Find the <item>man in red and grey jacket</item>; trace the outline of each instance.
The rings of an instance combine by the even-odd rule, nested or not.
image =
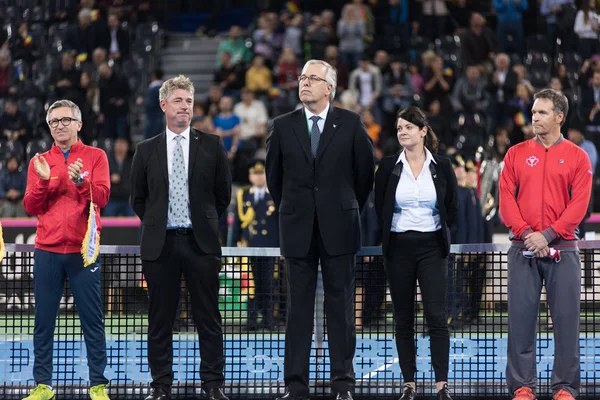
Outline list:
[[[532,112],[533,129],[536,136],[509,149],[505,157],[500,180],[500,209],[504,222],[511,231],[512,244],[508,254],[508,358],[506,374],[508,387],[515,400],[534,400],[536,384],[536,328],[542,283],[546,284],[547,298],[554,323],[555,355],[551,383],[554,400],[570,400],[576,397],[580,384],[580,364],[579,331],[581,270],[577,242],[577,227],[585,216],[591,192],[592,178],[591,164],[588,155],[576,145],[564,139],[560,131],[568,112],[568,102],[564,95],[551,89],[546,89],[536,94]]]
[[[108,382],[104,374],[107,361],[105,333],[101,300],[101,259],[84,268],[81,248],[88,226],[90,200],[96,205],[96,227],[98,236],[101,228],[100,209],[107,204],[110,192],[110,182],[108,161],[104,150],[84,145],[77,137],[82,125],[80,108],[69,100],[58,100],[48,109],[47,120],[54,142],[52,148],[42,155],[36,154],[29,164],[27,184],[23,202],[26,213],[38,216],[34,264],[34,294],[35,298],[34,359],[33,373],[37,386],[25,400],[47,400],[55,398],[51,384],[53,340],[55,321],[63,291],[65,275],[69,279],[86,343],[90,382],[90,397],[94,400],[108,400],[105,389]]]

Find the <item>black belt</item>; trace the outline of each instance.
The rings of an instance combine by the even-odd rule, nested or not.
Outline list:
[[[167,229],[167,235],[176,236],[188,235],[192,235],[193,234],[193,230],[190,228],[173,228],[171,229]]]

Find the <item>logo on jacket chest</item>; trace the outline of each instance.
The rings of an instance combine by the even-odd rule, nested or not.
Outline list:
[[[538,158],[532,155],[533,156],[528,157],[525,161],[526,163],[529,167],[533,167],[538,164],[539,160]]]

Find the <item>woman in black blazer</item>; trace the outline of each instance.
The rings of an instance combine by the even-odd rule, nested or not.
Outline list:
[[[394,308],[396,339],[400,366],[405,383],[401,400],[414,400],[416,396],[415,376],[416,372],[416,355],[414,333],[414,318],[416,282],[419,281],[430,338],[432,365],[435,373],[437,400],[451,400],[447,384],[449,364],[449,333],[447,325],[447,265],[450,246],[450,229],[457,215],[457,181],[449,159],[437,155],[438,141],[423,112],[418,107],[408,107],[397,114],[397,135],[401,148],[400,153],[381,160],[375,179],[375,208],[382,227],[382,243],[384,262]]]

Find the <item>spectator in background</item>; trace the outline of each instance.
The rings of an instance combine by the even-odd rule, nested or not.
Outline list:
[[[471,113],[485,112],[489,109],[490,101],[490,97],[486,87],[486,83],[481,77],[480,67],[476,65],[471,65],[467,67],[465,76],[459,79],[454,88],[451,99],[455,111],[465,111]]]
[[[214,128],[211,117],[207,113],[206,107],[201,103],[195,103],[193,110],[193,117],[191,121],[191,126],[195,129],[207,133],[213,133]]]
[[[164,72],[160,69],[155,69],[151,74],[150,79],[150,83],[143,100],[145,115],[145,122],[144,137],[147,139],[155,136],[161,133],[164,129],[164,114],[160,106],[159,97],[159,92],[161,85],[162,87]]]
[[[581,98],[581,113],[586,125],[600,126],[600,71],[595,71],[592,76],[591,86],[582,89]]]
[[[9,96],[15,95],[17,92],[17,80],[16,82],[13,66],[11,62],[11,54],[9,50],[5,48],[0,48],[0,99]]]
[[[305,42],[307,42],[309,46],[309,54],[311,59],[323,59],[326,47],[328,46],[330,39],[330,34],[329,29],[325,26],[323,24],[321,16],[317,15],[313,15],[311,24],[307,28],[305,36]]]
[[[92,140],[97,138],[97,131],[96,127],[97,123],[97,119],[100,112],[100,91],[97,87],[95,82],[89,72],[82,72],[80,78],[80,95],[76,101],[74,101],[80,108],[82,115],[82,121],[83,125],[79,135],[83,142],[89,144]]]
[[[568,30],[573,30],[574,21],[571,17],[575,18],[575,15],[571,16],[571,9],[573,6],[573,0],[541,0],[540,13],[546,20],[546,29],[547,37],[551,47],[551,53],[554,54],[556,40],[559,36],[565,42],[570,33]]]
[[[121,61],[128,58],[129,54],[130,39],[125,31],[120,26],[119,16],[115,12],[108,14],[108,30],[105,35],[104,44],[108,50],[109,58],[117,61]]]
[[[233,64],[231,54],[226,51],[220,53],[221,65],[215,70],[214,75],[213,82],[217,84],[227,93],[233,95],[244,86],[243,68],[240,64],[235,65]]]
[[[292,108],[297,102],[297,91],[298,83],[297,78],[301,73],[301,67],[297,60],[292,48],[284,48],[274,69],[273,70],[273,77],[276,83],[282,92],[282,97],[287,101],[286,108]]]
[[[568,139],[583,149],[587,154],[589,156],[592,168],[592,171],[596,171],[598,160],[598,153],[596,147],[592,141],[585,139],[586,130],[584,125],[578,122],[572,124],[568,129]]]
[[[94,30],[91,25],[92,21],[92,17],[91,10],[87,8],[82,8],[78,14],[78,25],[71,27],[67,34],[65,42],[65,49],[77,58],[77,61],[84,62],[90,57],[98,42],[95,37],[96,36]],[[59,94],[58,97],[62,97]]]
[[[497,21],[496,30],[497,37],[499,41],[499,49],[503,52],[510,52],[515,51],[522,56],[524,55],[524,39],[522,19],[522,14],[528,10],[528,0],[493,0],[493,8],[496,12]],[[508,49],[508,38],[509,33],[513,37],[515,49]]]
[[[77,98],[77,93],[80,80],[80,72],[75,67],[75,58],[73,54],[69,52],[62,53],[61,64],[56,70],[52,72],[49,78],[49,88],[52,93],[50,97],[53,98],[61,98],[70,99]]]
[[[28,133],[29,125],[25,115],[18,109],[16,101],[13,99],[8,99],[5,103],[4,113],[0,117],[0,128],[2,131],[2,138],[11,142],[20,142],[22,151],[24,149],[29,139],[27,133]],[[23,154],[18,154],[19,158],[23,156]]]
[[[444,68],[443,60],[441,56],[435,54],[430,64],[423,74],[424,85],[423,87],[425,104],[428,104],[437,99],[440,103],[442,113],[446,113],[452,111],[450,99],[450,94],[454,84],[454,71],[450,68]]]
[[[253,35],[255,55],[261,55],[268,64],[270,66],[274,65],[278,51],[281,47],[283,36],[276,32],[277,16],[273,13],[265,13],[258,18],[258,29],[254,31]]]
[[[33,39],[29,32],[29,24],[25,20],[19,23],[17,35],[14,35],[10,43],[10,49],[14,59],[17,60],[21,60],[27,63],[30,69],[32,65],[40,56],[39,44]]]
[[[264,103],[260,100],[255,99],[253,92],[247,88],[243,88],[241,92],[241,102],[237,103],[233,109],[233,113],[239,118],[240,122],[239,137],[241,142],[244,142],[244,147],[250,146],[255,151],[263,145],[263,141],[266,136],[266,126],[268,119],[267,111]]]
[[[429,103],[427,113],[426,113],[429,124],[438,137],[439,143],[439,148],[441,152],[445,152],[446,150],[454,145],[454,140],[449,118],[441,113],[441,106],[439,100],[434,100]]]
[[[494,32],[487,27],[484,17],[478,13],[472,13],[470,20],[470,29],[464,36],[462,45],[463,53],[463,63],[466,65],[478,65],[484,68],[484,71],[491,71],[492,65],[492,59],[496,51],[497,43]]]
[[[494,107],[498,125],[503,125],[509,116],[509,102],[514,96],[518,80],[518,76],[510,67],[510,60],[507,54],[501,53],[495,57],[495,68],[489,79],[489,83],[488,88],[493,106]]]
[[[337,86],[336,93],[341,93],[345,91],[348,87],[349,79],[349,72],[348,68],[339,57],[339,52],[337,47],[333,45],[329,45],[325,50],[324,60],[334,67],[337,71]]]
[[[600,29],[599,17],[596,11],[596,4],[595,0],[582,0],[580,10],[577,12],[573,29],[579,38],[579,52],[583,59],[587,59],[593,55],[599,53],[600,47],[598,32]]]
[[[467,4],[467,0],[458,0],[455,2],[448,2],[448,7],[450,11],[451,15],[451,20],[453,28],[455,34],[462,35],[466,33],[468,29],[470,17],[472,12],[470,4]]]
[[[353,4],[346,4],[343,9],[342,14],[342,19],[338,22],[337,31],[339,39],[339,49],[342,59],[351,71],[356,68],[359,60],[363,53],[365,48],[364,43],[364,37],[366,33],[365,21],[360,16],[360,10]]]
[[[515,144],[521,142],[528,136],[532,135],[533,131],[531,116],[531,108],[533,104],[532,92],[530,92],[525,84],[519,83],[516,87],[516,93],[514,98],[510,100],[509,104],[511,109],[511,117],[513,129],[510,138],[510,142]]]
[[[104,134],[106,138],[128,138],[128,115],[129,107],[128,103],[129,93],[129,85],[126,79],[118,74],[106,63],[100,66],[99,70],[100,82],[99,80],[100,96],[101,118],[104,124]]]
[[[369,109],[376,105],[378,99],[382,92],[382,77],[380,71],[376,66],[372,65],[368,56],[363,56],[359,63],[359,67],[350,73],[349,88],[358,102],[362,109]]]
[[[423,36],[428,38],[432,42],[437,38],[446,34],[447,30],[447,20],[449,12],[446,6],[446,2],[442,0],[422,0],[422,14],[423,28],[421,31]]]
[[[220,68],[222,63],[220,55],[224,52],[228,52],[231,56],[232,64],[237,65],[250,63],[252,56],[251,50],[246,46],[246,42],[241,36],[241,30],[239,26],[233,25],[229,30],[228,38],[220,43],[217,53],[217,68]]]
[[[527,79],[527,71],[526,67],[522,64],[515,64],[512,69],[517,75],[517,82],[522,84],[526,86],[527,90],[532,94],[535,90],[529,79]]]
[[[240,119],[232,112],[233,106],[233,101],[231,97],[224,96],[220,99],[219,106],[219,114],[213,119],[214,131],[213,133],[216,134],[222,138],[223,144],[230,160],[234,158],[237,152],[240,133]]]
[[[363,0],[352,0],[352,4],[357,8],[359,14],[359,18],[363,21],[366,31],[366,32],[363,38],[365,50],[370,49],[372,44],[374,40],[375,26],[375,20],[371,8],[368,4],[364,4]]]
[[[257,54],[254,58],[250,67],[246,73],[246,87],[255,93],[260,95],[265,94],[272,86],[272,71],[265,65],[265,61],[263,57]]]
[[[129,203],[130,191],[131,193],[129,181],[132,161],[132,157],[129,151],[129,142],[123,138],[117,138],[114,142],[113,151],[108,154],[108,158],[111,184],[109,201],[105,207],[103,215],[107,217],[120,217],[118,216],[130,217],[134,216],[133,210]]]
[[[91,73],[92,79],[97,82],[98,80],[98,70],[100,65],[108,61],[108,54],[106,49],[102,47],[98,47],[93,51],[91,59],[86,62],[82,64],[82,69],[83,71]]]
[[[10,154],[6,161],[5,168],[0,174],[0,198],[1,202],[0,209],[0,217],[4,218],[23,217],[28,216],[24,209],[22,200],[25,192],[26,184],[26,175],[24,171],[20,169],[20,162],[19,157]]]
[[[303,58],[303,18],[302,14],[295,14],[287,23],[287,25],[285,29],[285,33],[283,41],[283,49],[291,48],[295,55],[299,58]]]
[[[363,119],[363,123],[364,123],[368,133],[373,143],[374,147],[379,147],[380,145],[381,126],[375,122],[374,118],[372,113],[367,109],[361,113]]]

